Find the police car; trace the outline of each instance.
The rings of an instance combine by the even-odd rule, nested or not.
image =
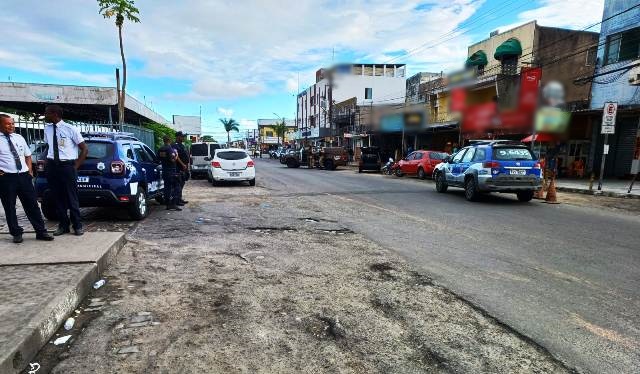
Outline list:
[[[525,202],[532,200],[535,191],[541,187],[541,169],[540,164],[528,147],[522,143],[505,140],[494,140],[492,141],[472,141],[471,145],[462,149],[454,155],[446,157],[434,170],[434,178],[436,182],[436,190],[442,193],[446,192],[449,186],[464,188],[466,200],[473,201],[478,199],[481,193],[496,192],[515,193],[520,201]]]
[[[129,133],[82,133],[89,151],[87,158],[78,170],[77,183],[80,207],[118,206],[127,208],[131,217],[136,220],[140,220],[146,217],[148,213],[147,200],[155,198],[158,202],[162,202],[163,186],[160,161],[154,152],[147,146]],[[48,219],[56,220],[55,207],[46,177],[46,160],[42,159],[37,162],[37,176],[35,182],[36,193],[41,203],[43,214]]]

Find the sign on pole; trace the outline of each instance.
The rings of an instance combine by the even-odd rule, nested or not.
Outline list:
[[[615,127],[617,111],[617,103],[613,102],[605,102],[603,110],[603,114],[601,130],[601,134],[615,134]]]

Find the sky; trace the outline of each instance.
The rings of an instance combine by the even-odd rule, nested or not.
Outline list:
[[[295,118],[295,94],[313,83],[317,69],[336,63],[406,63],[409,76],[421,71],[446,72],[461,68],[466,58],[468,45],[487,38],[491,31],[504,30],[535,19],[539,25],[582,29],[601,20],[604,0],[404,0],[253,0],[136,0],[135,4],[140,10],[140,24],[124,23],[124,45],[128,69],[127,91],[170,121],[173,114],[198,115],[202,110],[203,132],[221,140],[227,138],[218,119],[231,117],[239,121],[242,130],[256,127],[255,120],[262,118]],[[2,44],[0,51],[0,81],[110,86],[115,86],[114,70],[120,65],[117,31],[113,20],[104,19],[98,12],[97,0],[3,0]]]

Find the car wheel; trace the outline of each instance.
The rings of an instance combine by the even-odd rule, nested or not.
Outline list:
[[[436,181],[436,188],[437,192],[443,193],[447,191],[448,187],[444,173],[440,172],[438,172],[435,177]]]
[[[400,177],[404,176],[403,175],[403,174],[400,168],[397,168],[395,171],[395,176]]]
[[[133,220],[140,220],[144,219],[147,215],[148,211],[146,196],[145,189],[139,188],[134,200],[130,203],[129,208],[129,214]]]
[[[165,201],[164,202],[164,198],[161,193],[160,195],[155,196],[155,200],[158,204],[163,205],[164,205]]]
[[[41,209],[44,216],[47,220],[52,220],[54,221],[58,219],[57,213],[56,210],[55,205],[52,201],[48,200],[43,200],[41,204]]]
[[[477,201],[480,194],[479,193],[476,182],[474,177],[468,177],[465,183],[465,196],[468,201]]]
[[[210,184],[211,182],[212,184],[213,180],[210,174],[207,174],[207,180]]]
[[[335,166],[332,160],[327,160],[324,162],[324,166],[326,170],[335,170]]]
[[[255,186],[256,182],[255,178],[251,180],[250,179],[249,184],[251,186]]]
[[[290,159],[288,160],[287,160],[286,164],[288,168],[294,168],[296,167],[296,163],[295,160],[291,159]]]
[[[527,202],[531,201],[534,195],[534,192],[532,191],[520,191],[522,192],[517,192],[517,197],[519,201],[523,202]]]
[[[418,178],[424,180],[422,179],[426,179],[426,173],[425,173],[423,168],[421,167],[420,167],[417,174]]]
[[[220,185],[220,182],[213,179],[212,178],[212,183],[211,181],[212,186],[214,186],[215,187]]]

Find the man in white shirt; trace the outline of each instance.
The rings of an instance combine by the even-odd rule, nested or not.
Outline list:
[[[0,199],[4,208],[7,224],[14,243],[22,243],[23,229],[19,225],[16,213],[16,198],[19,198],[24,210],[36,233],[36,239],[48,241],[55,239],[47,232],[41,212],[36,199],[36,194],[32,182],[33,171],[32,166],[31,152],[23,137],[14,133],[15,129],[14,120],[6,114],[0,114]]]
[[[88,149],[81,134],[76,127],[65,123],[62,119],[63,111],[59,105],[50,105],[45,108],[45,120],[48,124],[44,129],[45,140],[48,145],[48,150],[46,168],[47,180],[56,205],[56,211],[59,221],[58,229],[52,234],[55,236],[62,235],[70,232],[69,225],[72,225],[75,235],[83,235],[84,231],[82,226],[79,207],[77,184],[77,170],[84,161],[88,153]]]

